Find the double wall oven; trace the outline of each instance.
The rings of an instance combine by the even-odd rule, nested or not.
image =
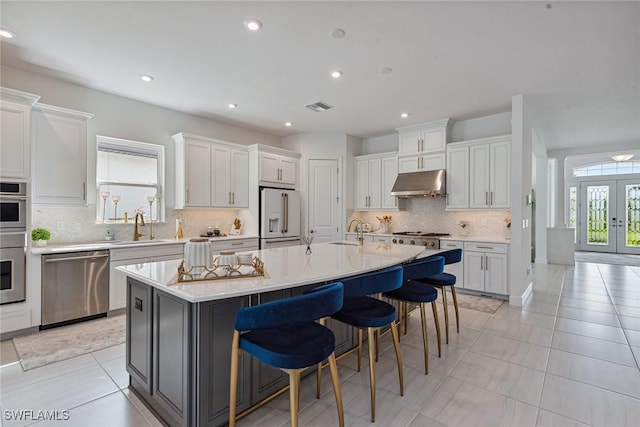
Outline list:
[[[0,180],[0,304],[5,304],[24,301],[26,297],[26,274],[27,216],[27,182]]]

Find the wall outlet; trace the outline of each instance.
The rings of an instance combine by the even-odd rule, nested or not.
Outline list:
[[[530,266],[526,268],[526,274],[527,276],[531,274],[532,270]]]
[[[59,231],[63,230],[64,228],[64,220],[57,220],[56,223],[56,230]]]

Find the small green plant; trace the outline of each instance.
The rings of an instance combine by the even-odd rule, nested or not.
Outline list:
[[[36,241],[39,240],[49,240],[51,236],[51,235],[50,231],[45,228],[36,228],[32,230],[31,234],[32,240]]]

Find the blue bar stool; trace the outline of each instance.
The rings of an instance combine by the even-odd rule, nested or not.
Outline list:
[[[314,320],[333,314],[342,308],[343,302],[343,283],[332,283],[318,288],[307,294],[240,309],[237,314],[232,345],[231,362],[229,413],[229,426],[234,427],[236,423],[236,401],[238,381],[238,362],[241,351],[245,351],[265,363],[281,369],[289,374],[291,422],[292,427],[298,427],[298,414],[300,375],[303,370],[328,359],[338,412],[340,427],[344,427],[344,417],[342,400],[338,378],[338,371],[334,352],[335,337],[332,331]]]
[[[418,281],[438,288],[442,291],[445,320],[445,325],[446,343],[449,344],[449,322],[447,296],[445,287],[450,287],[452,294],[454,305],[456,320],[456,329],[459,334],[459,312],[456,292],[455,290],[456,276],[448,273],[443,272],[418,280]],[[427,259],[435,257],[444,257],[446,266],[447,265],[460,262],[462,258],[462,249],[451,249],[426,258]]]
[[[403,265],[403,283],[401,287],[390,292],[385,292],[383,296],[391,298],[400,301],[400,312],[405,314],[405,334],[407,321],[406,317],[407,309],[407,303],[410,302],[419,304],[421,319],[424,356],[425,374],[428,374],[428,350],[427,327],[425,307],[425,303],[430,302],[432,307],[436,329],[438,346],[438,356],[441,357],[441,347],[440,330],[436,304],[438,293],[437,289],[431,286],[426,285],[416,280],[442,273],[444,266],[445,258],[437,256],[433,258],[425,258],[419,259],[407,264]]]
[[[341,280],[344,285],[344,303],[342,309],[330,316],[335,319],[358,328],[358,371],[360,371],[361,363],[361,351],[363,330],[367,330],[368,340],[371,411],[371,421],[375,423],[375,343],[374,332],[383,327],[390,326],[397,360],[401,397],[403,393],[403,371],[396,320],[396,310],[394,306],[388,303],[369,296],[391,291],[398,288],[402,285],[402,267],[397,267],[391,268]],[[318,365],[318,382],[321,375],[321,365]]]

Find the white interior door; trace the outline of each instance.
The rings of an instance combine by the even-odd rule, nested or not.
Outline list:
[[[580,249],[587,251],[607,252],[615,253],[617,248],[616,237],[616,181],[597,181],[595,182],[584,182],[580,184],[580,216],[578,225],[580,232]]]
[[[615,219],[613,227],[617,236],[617,253],[640,254],[640,180],[617,180],[617,215]]]
[[[339,196],[338,163],[336,159],[325,160],[309,159],[308,180],[308,234],[314,238],[314,243],[326,242],[330,241],[341,240],[341,236],[339,224],[340,216],[341,200]]]

